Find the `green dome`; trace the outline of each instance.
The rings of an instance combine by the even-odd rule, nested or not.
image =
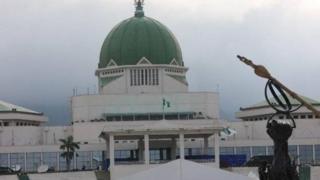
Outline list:
[[[178,42],[171,31],[157,20],[144,16],[142,7],[138,7],[134,17],[124,20],[113,28],[106,38],[102,46],[100,56],[99,68],[105,68],[112,59],[118,65],[135,65],[144,57],[148,59],[153,64],[170,64],[174,58],[179,65],[183,66],[182,55],[180,47]]]

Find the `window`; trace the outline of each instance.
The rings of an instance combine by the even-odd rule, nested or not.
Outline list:
[[[77,169],[81,169],[83,168],[87,169],[91,169],[91,161],[92,157],[91,156],[91,152],[85,151],[87,152],[77,152],[78,156],[77,155],[76,161]]]
[[[131,76],[130,81],[130,85],[133,86],[133,77],[132,79],[133,75],[133,70],[130,70],[130,78]]]
[[[159,70],[157,69],[151,69],[147,68],[149,69],[131,69],[130,72],[130,85],[133,86],[137,86],[154,85],[159,85]]]
[[[191,151],[191,155],[201,155],[202,153],[201,152],[201,148],[192,148]]]
[[[160,150],[150,150],[150,159],[151,161],[155,161],[160,160]]]
[[[320,145],[315,145],[314,149],[315,147],[315,163],[316,165],[320,164]]]
[[[313,146],[311,145],[300,145],[299,147],[299,151],[300,163],[303,164],[308,163],[312,163],[313,161]]]
[[[152,73],[151,75],[152,70],[150,69],[148,69],[148,77],[149,75],[148,80],[148,85],[152,85]]]
[[[144,82],[144,71],[145,70],[141,69],[141,85],[145,85]]]
[[[135,69],[134,71],[134,78],[133,76],[134,82],[134,86],[137,85],[136,71]]]
[[[306,115],[301,115],[300,117],[301,119],[305,119],[306,117]]]
[[[100,164],[101,166],[102,161],[102,151],[95,151],[93,152],[92,153],[92,157],[93,161],[92,164],[92,168],[97,169],[95,168],[99,167]]]
[[[163,119],[163,114],[151,114],[150,116],[150,120],[159,120]]]
[[[220,147],[220,154],[223,155],[233,155],[234,153],[234,147]]]
[[[8,167],[9,163],[8,165],[8,153],[1,153],[0,156],[0,167]]]
[[[12,153],[11,155],[10,153],[10,158],[11,166],[19,165],[23,171],[24,169],[25,171],[25,154],[23,153]]]
[[[152,85],[155,85],[156,82],[155,77],[155,69],[152,69]]]
[[[288,148],[289,155],[292,159],[292,160],[297,158],[298,156],[297,150],[297,146],[295,145],[289,145]]]
[[[274,150],[273,146],[269,146],[267,147],[268,151],[268,155],[274,155]]]
[[[137,70],[137,85],[140,86],[140,81],[141,83],[140,78],[140,70]]]
[[[126,158],[128,161],[131,157],[131,155],[130,150],[116,150],[115,153],[115,158],[118,159],[125,160]]]
[[[159,85],[159,72],[157,68],[156,71],[156,85]]]
[[[236,154],[241,155],[246,155],[246,159],[249,160],[251,158],[250,147],[245,146],[243,147],[236,147]]]
[[[264,146],[254,146],[256,147],[252,147],[252,156],[255,156],[266,155],[266,147]]]
[[[48,165],[49,168],[53,168],[57,170],[57,157],[58,153],[54,152],[44,152],[43,155],[43,163],[47,165]],[[61,162],[61,161],[65,161],[65,159],[62,160],[61,156],[60,158],[60,164]],[[62,169],[64,169],[60,167],[60,171]]]
[[[134,116],[132,115],[123,115],[122,118],[123,121],[133,121],[134,120]]]
[[[27,153],[27,161],[26,166],[27,164],[26,171],[31,172],[36,172],[38,167],[40,166],[41,162],[41,153],[39,152],[34,152],[30,153]]]
[[[61,152],[59,155],[59,166],[60,170],[67,170],[66,159],[62,157],[61,156]],[[71,161],[70,166],[71,171],[73,168],[74,170],[74,157]],[[52,158],[53,160],[53,157]]]
[[[313,118],[313,115],[308,115],[308,118],[311,119]]]

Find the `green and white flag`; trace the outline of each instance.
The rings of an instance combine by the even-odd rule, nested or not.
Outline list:
[[[164,98],[162,100],[162,107],[163,109],[168,108],[170,108],[170,102],[168,101]]]

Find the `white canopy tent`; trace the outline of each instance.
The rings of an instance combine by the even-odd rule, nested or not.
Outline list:
[[[183,159],[179,159],[150,169],[125,177],[117,179],[119,180],[142,180],[146,179],[153,180],[253,180],[253,179],[242,175],[233,173],[204,165]]]

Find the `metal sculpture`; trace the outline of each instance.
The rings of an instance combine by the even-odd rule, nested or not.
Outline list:
[[[260,180],[298,180],[299,178],[298,173],[296,169],[295,161],[292,162],[289,156],[288,151],[288,140],[291,136],[293,129],[297,127],[291,113],[297,110],[302,106],[304,106],[310,110],[316,115],[320,116],[320,112],[315,109],[312,105],[307,102],[294,92],[288,88],[270,74],[268,70],[264,66],[260,65],[256,65],[250,60],[242,56],[237,55],[238,59],[244,63],[250,66],[254,69],[255,74],[260,77],[268,79],[265,88],[265,96],[266,100],[270,106],[276,111],[272,116],[270,116],[267,122],[267,134],[270,136],[274,143],[274,156],[272,164],[270,167],[265,163],[261,164],[259,168],[259,174]],[[301,105],[293,109],[292,105],[287,95],[288,94],[301,103]],[[284,121],[274,120],[274,115],[284,114],[291,122]],[[268,95],[268,90],[270,91],[276,103],[271,102]],[[281,97],[276,93],[280,93]]]

